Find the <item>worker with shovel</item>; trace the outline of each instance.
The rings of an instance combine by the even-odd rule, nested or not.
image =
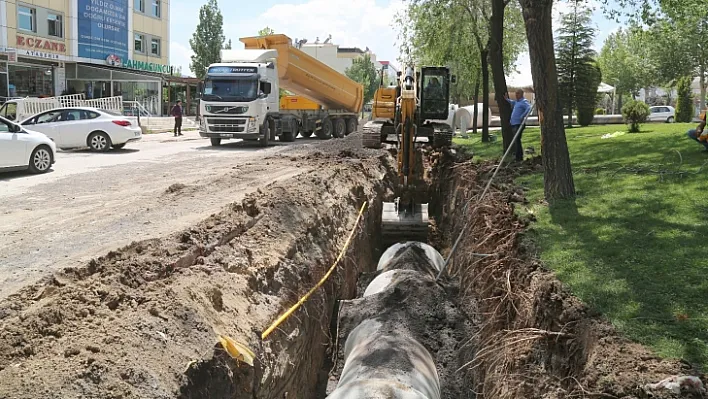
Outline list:
[[[510,119],[512,132],[515,136],[518,130],[519,132],[515,144],[516,146],[515,151],[516,161],[519,162],[523,161],[523,150],[521,140],[522,134],[525,126],[524,121],[526,114],[531,111],[531,104],[524,96],[524,91],[520,88],[515,91],[516,100],[509,99],[508,94],[504,92],[504,97],[512,106],[512,114]]]
[[[687,132],[687,136],[693,139],[702,144],[703,144],[704,148],[703,152],[708,152],[708,132],[705,131],[706,123],[706,114],[708,114],[708,111],[704,111],[700,117],[701,121],[699,125],[698,125],[696,129],[691,129]]]

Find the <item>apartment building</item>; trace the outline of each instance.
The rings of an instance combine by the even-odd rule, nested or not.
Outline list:
[[[0,0],[0,101],[4,97],[40,97],[83,92],[90,98],[121,95],[127,100],[138,100],[150,104],[150,98],[154,102],[152,111],[159,113],[163,78],[170,75],[173,70],[169,63],[169,0]]]
[[[302,51],[321,61],[344,75],[347,68],[351,67],[354,60],[368,54],[376,69],[379,71],[386,65],[389,72],[393,71],[395,80],[395,69],[388,69],[389,63],[385,61],[381,62],[377,61],[376,55],[368,47],[364,50],[356,47],[341,47],[331,42],[331,38],[321,43],[318,38],[314,43],[307,43],[306,41],[298,45]]]

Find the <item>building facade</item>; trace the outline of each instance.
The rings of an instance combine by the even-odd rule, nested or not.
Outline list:
[[[341,47],[328,41],[321,43],[317,41],[314,43],[303,43],[299,46],[302,51],[326,64],[344,75],[347,68],[351,67],[354,60],[362,57],[367,53],[378,72],[385,65],[377,60],[376,55],[367,48],[365,50],[355,47]]]
[[[170,31],[169,20],[170,0],[0,0],[0,99],[10,97],[44,97],[85,92],[87,99],[122,95],[125,100],[138,100],[153,114],[161,114],[163,81],[174,71],[169,62],[169,43]]]

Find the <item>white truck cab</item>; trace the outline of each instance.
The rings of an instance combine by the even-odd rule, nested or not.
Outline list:
[[[212,146],[219,146],[222,139],[239,139],[257,141],[264,147],[278,135],[282,141],[293,141],[297,133],[297,121],[293,116],[279,113],[279,94],[278,73],[276,64],[277,50],[221,50],[222,62],[209,65],[205,79],[200,89],[201,94],[199,128],[200,136],[210,138]]]

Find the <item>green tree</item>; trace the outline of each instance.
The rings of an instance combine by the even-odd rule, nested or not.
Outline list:
[[[379,85],[378,75],[375,67],[368,53],[366,53],[361,57],[357,58],[352,61],[352,65],[345,70],[345,74],[351,79],[363,85],[364,97],[363,104],[367,104],[372,100]]]
[[[258,36],[263,36],[274,35],[275,33],[275,31],[271,28],[267,26],[266,27],[258,31]]]
[[[596,72],[594,63],[596,54],[592,48],[596,31],[591,25],[592,21],[592,11],[575,0],[573,10],[561,15],[561,23],[556,41],[556,60],[561,98],[568,116],[568,126],[573,127],[572,118],[575,109],[579,108],[580,104],[591,106],[590,116],[595,105],[595,99],[593,95],[591,104],[587,104],[588,99],[586,95],[591,92],[596,93],[598,87],[586,87],[595,83]]]
[[[583,126],[587,126],[591,124],[594,117],[595,109],[599,97],[597,89],[602,81],[602,74],[600,69],[596,62],[593,62],[588,70],[579,76],[577,82],[576,98],[578,111],[577,112],[577,120],[579,125]]]
[[[452,101],[458,102],[469,101],[472,96],[476,109],[480,86],[482,86],[483,118],[482,141],[488,140],[488,104],[489,100],[490,22],[492,14],[492,0],[407,0],[408,7],[398,15],[397,24],[400,30],[398,44],[402,55],[399,60],[403,66],[411,62],[430,65],[448,65],[457,76],[457,84],[452,86],[451,93]],[[497,30],[503,35],[501,45],[503,58],[501,68],[506,73],[510,73],[525,44],[525,36],[520,28],[523,23],[518,5],[514,2],[507,8],[505,13],[496,13],[503,16],[502,30]],[[472,124],[476,129],[477,121],[476,116]]]
[[[620,108],[622,101],[622,96],[629,93],[634,100],[638,95],[641,89],[650,87],[658,82],[656,70],[651,60],[649,45],[649,34],[636,26],[628,29],[621,29],[617,32],[609,35],[604,44],[599,55],[598,60],[604,81],[614,86],[619,97]]]
[[[692,121],[694,114],[693,101],[692,88],[691,90],[692,77],[689,75],[678,79],[677,92],[677,102],[675,114],[675,122],[688,123]]]
[[[575,188],[563,120],[563,116],[559,93],[553,41],[553,0],[518,0],[522,8],[529,48],[530,63],[540,120],[541,130],[541,150],[544,173],[544,194],[547,201],[571,198],[575,196]]]
[[[640,131],[640,125],[645,122],[650,113],[648,105],[642,101],[634,100],[629,100],[622,108],[622,114],[629,127],[629,133],[636,133]]]
[[[708,80],[708,48],[705,44],[708,33],[708,8],[704,0],[602,0],[606,14],[619,20],[622,16],[652,26],[668,22],[665,32],[677,39],[668,43],[668,45],[662,48],[666,51],[664,60],[668,60],[669,64],[664,64],[663,72],[671,75],[670,69],[674,68],[676,73],[672,76],[676,79],[685,73],[684,64],[688,61],[694,70],[690,74],[699,77],[701,93],[700,100],[700,106],[704,109]],[[677,63],[676,68],[672,67],[671,61],[672,59]],[[671,51],[675,57],[669,59]]]
[[[190,41],[191,48],[194,53],[191,57],[190,69],[200,80],[205,77],[207,68],[210,64],[220,62],[221,58],[220,50],[224,48],[225,37],[223,33],[223,17],[220,11],[216,0],[210,0],[200,8],[198,25]]]

